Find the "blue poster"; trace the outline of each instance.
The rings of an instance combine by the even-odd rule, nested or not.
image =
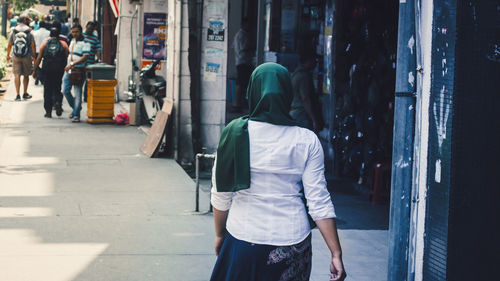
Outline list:
[[[144,13],[143,50],[143,59],[148,59],[153,60],[157,59],[166,60],[166,50],[167,28],[166,19],[167,21],[167,13]]]

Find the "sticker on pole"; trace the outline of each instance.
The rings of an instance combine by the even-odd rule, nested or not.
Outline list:
[[[205,67],[204,74],[204,81],[212,82],[216,81],[217,74],[219,73],[220,65],[220,64],[209,62],[207,62]]]
[[[224,35],[225,31],[224,26],[224,22],[221,20],[210,20],[208,29],[207,34],[207,41],[216,41],[223,42],[224,40]]]

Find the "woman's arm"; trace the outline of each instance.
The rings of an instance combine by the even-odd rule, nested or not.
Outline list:
[[[213,164],[212,175],[211,203],[213,207],[215,230],[216,237],[215,242],[215,254],[218,256],[223,243],[226,231],[226,224],[227,218],[232,201],[233,193],[231,192],[217,192],[216,181],[215,174],[216,176],[216,169],[217,157]]]
[[[215,231],[216,236],[214,250],[215,248],[215,254],[218,256],[223,243],[225,237],[226,227],[226,223],[227,219],[228,211],[223,211],[219,210],[214,207],[213,210],[214,217]]]
[[[317,136],[313,135],[313,142],[302,178],[304,188],[304,192],[307,202],[309,213],[317,225],[332,255],[332,260],[330,266],[331,276],[331,280],[344,280],[345,274],[342,258],[342,254],[335,221],[335,212],[331,197],[326,187],[326,181],[324,175],[324,155],[321,145]]]
[[[330,250],[332,257],[331,266],[330,264],[331,280],[344,280],[346,276],[344,269],[342,258],[342,252],[338,236],[335,220],[330,218],[331,219],[322,219],[315,221],[327,245]]]

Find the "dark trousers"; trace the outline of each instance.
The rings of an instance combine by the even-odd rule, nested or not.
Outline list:
[[[61,93],[61,88],[62,78],[64,71],[63,67],[60,69],[54,70],[44,69],[43,71],[45,76],[44,83],[44,106],[46,113],[52,113],[53,103],[55,100],[55,104],[59,106],[62,104],[63,96]]]

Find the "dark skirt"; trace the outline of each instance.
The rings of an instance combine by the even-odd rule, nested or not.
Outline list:
[[[227,233],[211,276],[211,281],[279,281],[297,280],[298,281],[309,280],[311,269],[311,260],[312,256],[311,243],[311,234],[304,240],[297,244],[289,246],[279,246],[255,244],[236,239],[231,234]]]

